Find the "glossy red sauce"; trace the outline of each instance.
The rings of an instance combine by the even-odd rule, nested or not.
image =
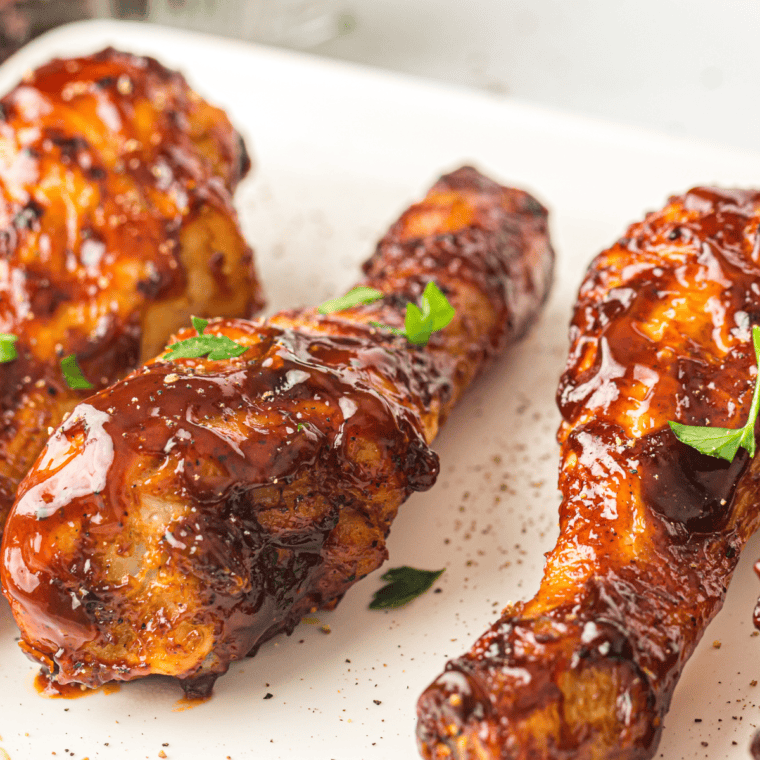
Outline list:
[[[8,587],[29,600],[28,615],[42,611],[41,622],[51,616],[66,624],[57,635],[63,648],[76,648],[96,634],[95,620],[109,608],[110,591],[102,586],[76,603],[63,580],[77,572],[77,566],[57,567],[56,548],[49,546],[47,563],[35,549],[51,531],[73,520],[88,526],[84,546],[120,532],[124,495],[129,493],[133,463],[140,457],[162,456],[169,449],[181,464],[174,477],[175,495],[202,508],[186,531],[180,524],[173,530],[185,553],[198,535],[196,561],[234,567],[238,557],[252,552],[257,559],[255,575],[270,573],[284,549],[290,557],[287,572],[280,571],[278,583],[266,583],[267,614],[258,617],[263,628],[249,625],[240,633],[243,654],[257,644],[274,620],[290,628],[298,622],[287,615],[309,587],[309,579],[321,568],[323,543],[338,521],[340,502],[320,521],[306,523],[289,534],[270,535],[257,520],[257,489],[270,487],[273,481],[283,488],[308,470],[320,475],[313,488],[338,495],[347,485],[368,490],[375,485],[350,456],[352,438],[369,435],[381,449],[404,465],[399,475],[410,491],[430,488],[438,472],[438,459],[425,442],[416,413],[423,393],[421,359],[360,337],[314,336],[238,321],[237,330],[261,338],[241,359],[217,364],[212,374],[194,371],[195,362],[155,364],[83,404],[60,429],[61,442],[84,435],[83,458],[36,486],[27,480],[5,542],[9,559]],[[267,418],[267,429],[239,440],[227,439],[205,421],[219,416],[244,417],[248,411]],[[369,371],[382,374],[405,391],[397,398],[377,394],[368,378]],[[253,610],[265,603],[260,586],[246,605]],[[239,605],[239,597],[217,596],[217,615],[226,604]],[[25,570],[17,561],[19,551],[28,557]],[[231,625],[240,625],[232,607],[228,613]],[[340,406],[354,410],[345,420]],[[55,457],[55,438],[47,450]],[[215,463],[212,474],[205,465]]]
[[[577,343],[559,387],[557,401],[564,420],[573,421],[581,411],[593,413],[593,419],[574,430],[569,443],[584,457],[584,444],[597,447],[602,440],[607,451],[615,436],[629,437],[609,421],[624,419],[631,405],[630,392],[638,372],[647,384],[648,407],[642,417],[644,432],[623,458],[630,462],[641,461],[642,484],[648,506],[673,523],[698,533],[719,530],[729,512],[734,489],[749,460],[743,452],[731,463],[701,454],[677,440],[666,424],[671,419],[685,424],[736,427],[743,425],[754,386],[755,358],[751,347],[749,325],[760,320],[758,263],[747,259],[747,221],[757,201],[755,192],[696,188],[683,197],[685,208],[692,215],[667,224],[658,219],[655,227],[642,222],[635,236],[619,241],[618,246],[642,257],[622,273],[626,285],[610,289],[601,299],[585,297],[599,286],[599,276],[591,276],[582,284],[578,307],[569,332],[573,342],[584,329],[599,346],[593,366],[578,375],[573,366],[585,349],[584,340]],[[709,303],[713,311],[708,329],[712,331],[727,323],[733,327],[734,345],[717,362],[709,345],[711,332],[699,337],[705,341],[704,349],[696,343],[668,349],[663,342],[649,339],[640,327],[650,320],[653,307],[665,301],[683,279],[694,274],[686,265],[697,245],[700,251],[695,263],[714,280],[726,283],[718,298]],[[684,262],[680,267],[671,261],[656,265],[657,250],[670,250],[683,248]],[[712,391],[718,379],[728,401],[718,405]]]

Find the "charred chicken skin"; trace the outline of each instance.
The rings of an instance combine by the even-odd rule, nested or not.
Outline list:
[[[112,383],[155,354],[192,313],[210,316],[247,316],[261,304],[250,251],[242,237],[229,196],[250,165],[242,143],[223,112],[196,96],[179,74],[168,71],[153,60],[107,50],[91,57],[54,61],[32,73],[0,101],[0,332],[17,336],[17,359],[0,365],[0,531],[16,494],[17,486],[44,446],[48,433],[87,393],[70,390],[60,369],[60,359],[75,353],[86,378],[99,388]]]
[[[492,357],[524,332],[548,294],[553,256],[548,242],[545,209],[524,192],[503,187],[467,167],[443,178],[389,230],[366,265],[363,284],[383,291],[382,300],[323,316],[313,309],[281,312],[267,321],[219,320],[209,323],[205,334],[224,335],[248,348],[240,357],[226,360],[159,358],[78,406],[54,435],[25,482],[8,523],[2,553],[2,582],[23,635],[22,648],[60,683],[76,682],[94,687],[113,679],[128,680],[154,673],[176,676],[190,695],[208,694],[217,676],[278,632],[290,632],[306,612],[334,606],[353,583],[377,568],[387,557],[385,542],[396,511],[412,492],[432,487],[439,461],[428,445],[465,387]],[[452,323],[420,348],[370,322],[401,326],[406,302],[417,301],[429,281],[436,281],[457,311]]]
[[[759,459],[751,460],[742,448],[732,463],[702,454],[677,440],[667,422],[739,428],[746,422],[756,376],[750,326],[760,323],[760,192],[696,188],[628,229],[626,236],[594,260],[582,285],[570,330],[571,349],[557,397],[561,412],[560,536],[548,558],[541,587],[533,600],[507,607],[499,620],[425,691],[418,704],[418,738],[423,757],[489,760],[643,760],[654,756],[670,699],[683,668],[711,619],[720,609],[742,546],[758,525]]]

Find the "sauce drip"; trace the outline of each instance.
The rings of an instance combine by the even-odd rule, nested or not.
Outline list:
[[[111,682],[96,688],[91,688],[77,683],[65,684],[61,684],[52,679],[44,671],[39,671],[34,678],[34,685],[35,689],[40,696],[50,699],[77,699],[99,693],[109,695],[118,692],[121,688],[118,683]]]
[[[212,695],[211,690],[209,693],[204,696],[195,696],[187,695],[176,701],[176,702],[172,708],[172,712],[183,712],[197,707],[209,701]]]

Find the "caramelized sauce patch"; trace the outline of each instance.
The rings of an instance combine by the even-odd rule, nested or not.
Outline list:
[[[641,456],[641,486],[646,503],[654,510],[672,522],[683,524],[690,533],[706,533],[720,530],[726,525],[737,484],[748,465],[750,457],[742,448],[731,463],[724,460],[702,454],[693,448],[679,441],[669,428],[644,437],[637,445],[636,450]]]

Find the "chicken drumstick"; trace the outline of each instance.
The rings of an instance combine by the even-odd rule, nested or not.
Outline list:
[[[15,336],[17,359],[0,364],[0,532],[21,480],[42,449],[49,432],[87,393],[70,389],[59,366],[62,358],[75,353],[86,377],[98,388],[108,385],[160,350],[168,336],[188,320],[190,313],[212,316],[250,316],[262,303],[250,252],[241,234],[230,195],[250,165],[241,140],[222,111],[209,105],[190,89],[184,79],[152,60],[108,50],[89,57],[54,61],[31,73],[0,102],[0,333]]]
[[[750,328],[760,322],[760,192],[696,188],[628,229],[625,237],[595,259],[582,285],[570,330],[571,350],[557,396],[561,412],[560,536],[548,558],[541,587],[533,600],[508,607],[466,655],[452,661],[418,701],[418,738],[423,757],[439,760],[646,760],[656,753],[664,717],[682,669],[723,600],[741,548],[759,524],[758,489],[760,461],[741,449],[731,463],[699,452],[676,439],[667,422],[736,428],[746,423],[757,372]]]
[[[90,686],[157,673],[176,676],[190,695],[208,693],[218,675],[276,633],[291,631],[304,614],[318,607],[333,607],[353,583],[377,568],[388,555],[384,544],[397,509],[411,492],[432,487],[439,463],[429,444],[462,391],[490,358],[525,331],[546,297],[553,267],[544,208],[524,192],[501,187],[468,167],[442,178],[421,203],[411,207],[390,230],[366,265],[364,285],[383,291],[382,300],[324,316],[312,309],[283,312],[266,321],[221,320],[210,323],[204,334],[229,338],[247,349],[241,356],[224,360],[159,358],[80,405],[56,432],[25,482],[6,528],[2,557],[2,583],[23,635],[22,648],[60,683],[78,682]],[[434,279],[457,311],[452,323],[419,348],[370,321],[401,327],[404,306]]]

